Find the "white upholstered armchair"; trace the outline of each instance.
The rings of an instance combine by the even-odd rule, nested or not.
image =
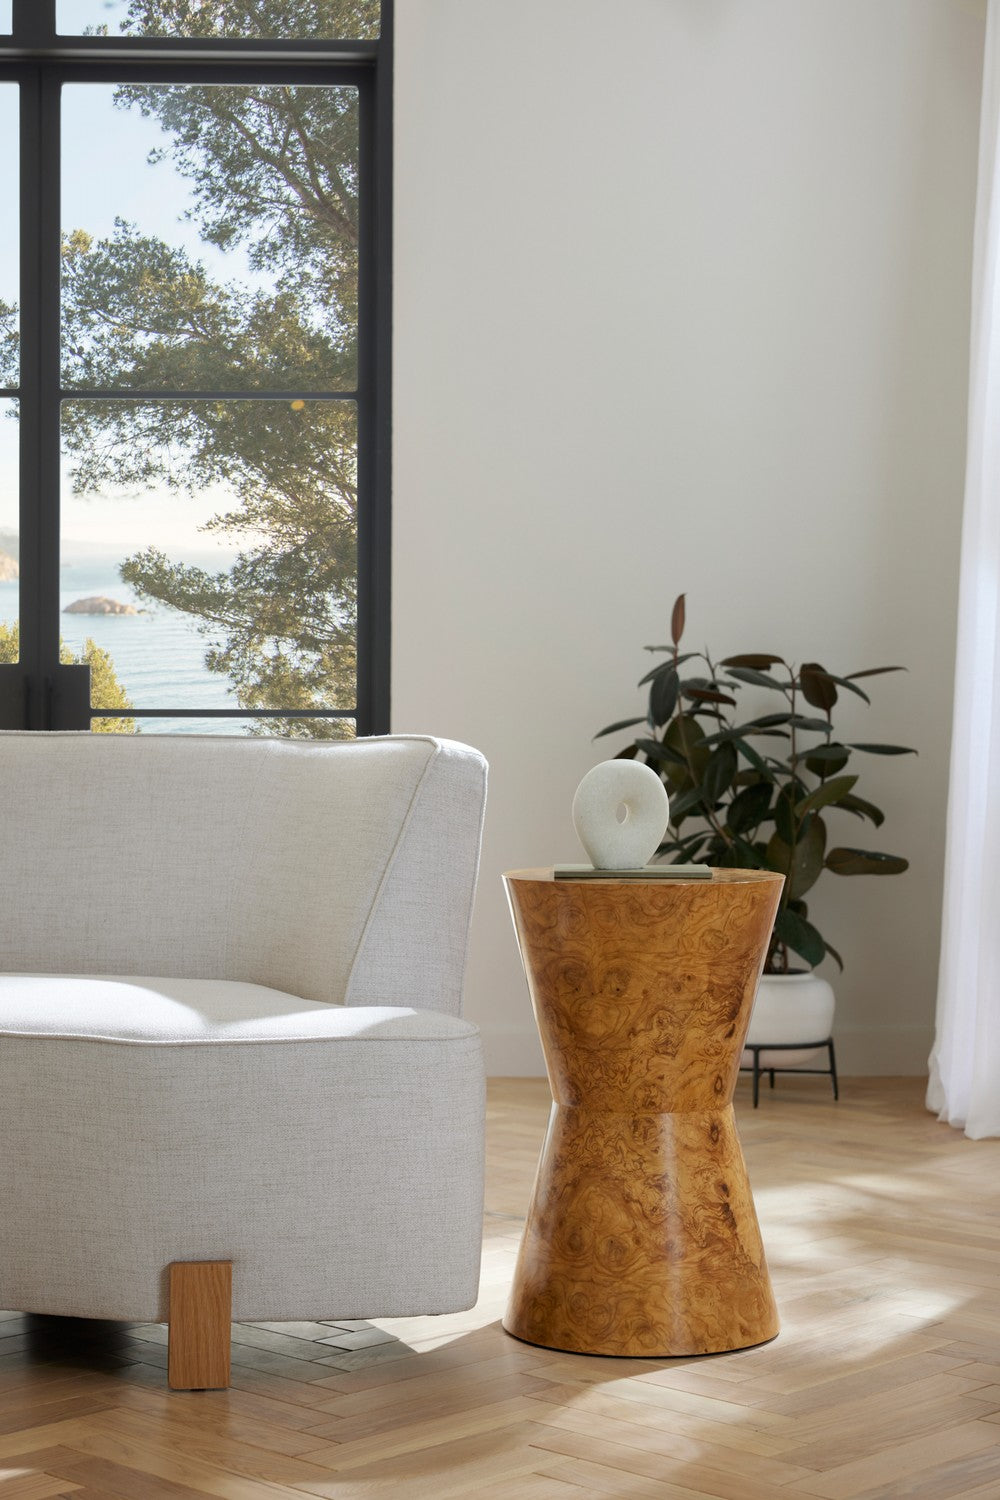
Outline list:
[[[485,762],[465,746],[416,737],[318,743],[260,739],[0,734],[0,852],[4,882],[0,943],[0,1308],[86,1317],[170,1321],[170,1383],[183,1386],[227,1383],[230,1271],[236,1320],[359,1319],[458,1310],[476,1301],[481,1236],[483,1072],[477,1028],[460,1018],[462,980],[484,805]]]

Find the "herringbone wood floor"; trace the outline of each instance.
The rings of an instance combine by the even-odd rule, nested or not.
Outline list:
[[[919,1080],[846,1081],[839,1106],[830,1101],[824,1080],[781,1080],[754,1114],[744,1080],[738,1094],[741,1128],[784,1328],[777,1342],[739,1354],[655,1363],[561,1355],[515,1343],[498,1327],[547,1110],[547,1087],[535,1080],[499,1080],[490,1091],[490,1163],[482,1299],[472,1313],[362,1325],[244,1325],[235,1328],[233,1388],[229,1392],[169,1394],[164,1387],[165,1331],[158,1326],[92,1325],[0,1314],[0,1492],[5,1500],[37,1500],[58,1495],[125,1500],[302,1500],[302,1495],[351,1500],[401,1496],[408,1500],[595,1500],[599,1497],[741,1500],[808,1497],[830,1500],[999,1500],[1000,1480],[1000,1141],[971,1143],[924,1113]]]

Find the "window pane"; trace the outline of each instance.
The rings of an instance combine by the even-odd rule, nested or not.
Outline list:
[[[139,717],[126,719],[95,716],[91,721],[92,732],[115,733],[226,735],[280,737],[350,739],[356,736],[355,724],[352,718],[303,721],[277,717],[265,719]]]
[[[19,535],[17,402],[9,400],[0,400],[0,663],[12,663],[18,661],[19,587]]]
[[[11,34],[12,30],[12,0],[0,0],[0,33],[5,34]]]
[[[356,412],[353,402],[246,400],[177,403],[80,399],[63,403],[62,622],[64,640],[77,656],[86,656],[88,639],[108,657],[92,660],[93,708],[354,709],[356,700]]]
[[[0,153],[0,203],[4,204],[3,231],[0,235],[0,389],[17,387],[19,381],[19,324],[17,307],[19,296],[19,178],[17,145],[19,137],[19,90],[16,84],[0,82],[0,140],[5,148]]]
[[[213,37],[263,39],[371,39],[380,35],[380,0],[57,0],[57,30],[63,35],[78,35],[90,31],[138,36]]]
[[[116,85],[89,82],[63,88],[63,384],[101,389],[212,391],[216,390],[351,391],[356,386],[358,286],[358,95],[357,88],[265,85]]]

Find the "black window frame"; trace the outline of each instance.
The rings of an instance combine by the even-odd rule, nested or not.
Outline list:
[[[0,81],[20,84],[20,387],[0,389],[0,399],[18,399],[20,424],[20,659],[16,665],[0,665],[0,728],[89,729],[91,719],[354,719],[358,736],[388,733],[390,708],[392,126],[393,0],[381,0],[381,36],[370,40],[262,40],[58,35],[55,0],[13,0],[13,35],[0,37]],[[64,82],[308,83],[359,89],[360,148],[358,371],[355,392],[148,392],[150,399],[211,397],[355,400],[358,424],[358,580],[357,699],[353,710],[134,708],[126,711],[90,708],[89,668],[59,665],[60,409],[63,400],[96,396],[138,400],[147,392],[63,387],[60,342],[60,91]]]

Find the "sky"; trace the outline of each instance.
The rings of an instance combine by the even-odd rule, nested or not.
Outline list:
[[[83,228],[96,237],[111,236],[116,215],[137,223],[141,231],[158,236],[201,260],[212,277],[265,289],[269,279],[251,270],[241,248],[224,254],[199,239],[196,226],[182,217],[191,200],[188,186],[169,161],[150,166],[148,152],[170,139],[155,121],[144,119],[137,110],[114,107],[114,84],[65,85],[62,106],[62,229]],[[74,542],[125,552],[152,543],[178,558],[220,549],[231,552],[231,545],[198,533],[199,524],[228,503],[222,489],[193,498],[165,491],[74,497],[64,485],[62,534],[67,551]],[[17,427],[9,418],[10,402],[0,402],[0,411],[0,529],[17,530]],[[16,224],[9,219],[0,230],[0,300],[17,301],[18,265]],[[17,140],[17,86],[0,83],[0,142]],[[9,150],[0,155],[0,203],[17,204],[17,155]],[[104,0],[85,0],[90,11]]]
[[[119,30],[118,24],[127,14],[128,0],[57,0],[57,31],[66,34],[79,34],[92,26],[107,24],[114,34]]]
[[[57,0],[57,31],[66,35],[79,34],[96,26],[107,26],[111,34],[118,34],[122,22],[127,19],[129,0]],[[337,16],[330,7],[325,11],[321,8],[315,22],[317,29],[306,33],[318,36],[334,36]],[[371,36],[378,34],[378,6],[372,3],[359,20],[359,28],[355,34]],[[6,10],[9,17],[10,0],[0,0],[0,17]]]

